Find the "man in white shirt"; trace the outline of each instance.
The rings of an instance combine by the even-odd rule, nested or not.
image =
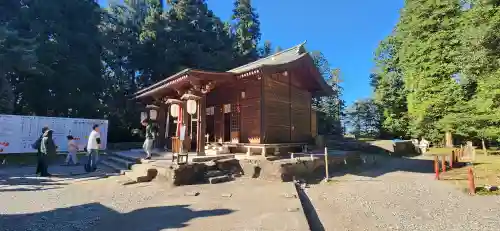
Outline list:
[[[97,164],[99,157],[99,151],[101,143],[100,135],[99,131],[99,127],[96,123],[92,128],[93,128],[88,138],[87,148],[88,156],[88,166],[85,167],[88,172],[97,170]]]

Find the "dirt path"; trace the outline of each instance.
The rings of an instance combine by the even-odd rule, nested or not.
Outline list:
[[[430,162],[419,160],[391,159],[375,168],[352,175],[336,177],[334,181],[327,184],[313,185],[306,191],[316,210],[325,230],[348,230],[352,231],[361,230],[423,230],[427,231],[440,230],[479,230],[483,231],[496,230],[500,227],[500,197],[472,197],[465,194],[451,185],[444,182],[438,182],[433,179],[432,168]]]

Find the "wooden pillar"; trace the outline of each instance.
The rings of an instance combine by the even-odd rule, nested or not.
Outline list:
[[[203,156],[205,155],[205,147],[206,139],[205,141],[206,127],[206,96],[207,95],[203,94],[201,99],[199,100],[198,101],[199,108],[198,119],[198,155]]]
[[[164,138],[166,143],[165,144],[165,148],[170,149],[171,149],[171,147],[169,148],[171,142],[170,141],[170,105],[165,105],[166,107],[165,111],[166,115],[165,131],[165,135]]]
[[[200,155],[201,140],[204,138],[204,134],[201,134],[201,100],[198,100],[197,103],[197,118],[196,125],[197,123],[196,129],[197,127],[196,136],[196,151],[197,155]]]

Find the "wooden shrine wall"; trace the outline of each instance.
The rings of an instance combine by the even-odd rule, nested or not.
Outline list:
[[[213,114],[214,122],[214,130],[215,139],[211,136],[210,140],[219,140],[219,138],[223,138],[224,134],[224,121],[223,104],[235,104],[237,101],[237,92],[233,84],[227,85],[218,86],[212,91],[207,95],[207,101],[206,107],[214,107],[214,116]]]
[[[240,143],[249,143],[250,138],[260,138],[260,128],[261,116],[260,109],[261,97],[260,99],[261,90],[260,81],[255,78],[248,79],[243,79],[231,84],[219,86],[207,95],[207,107],[214,107],[214,123],[216,139],[223,137],[224,127],[224,121],[223,104],[231,104],[231,124],[230,122],[231,139],[238,139]]]
[[[291,125],[290,108],[290,93],[289,76],[285,76],[281,74],[271,74],[264,78],[264,115],[265,126],[264,139],[265,143],[283,143],[290,142],[291,138],[291,130],[290,123]]]
[[[256,139],[260,140],[261,132],[261,80],[253,79],[244,79],[240,81],[241,92],[245,92],[243,98],[240,92],[240,121],[241,125],[240,140],[241,143],[248,143],[251,141],[248,139]]]
[[[264,134],[266,143],[302,142],[306,142],[310,140],[312,136],[311,131],[311,93],[307,91],[299,80],[300,76],[292,71],[288,71],[286,75],[282,72],[274,73],[269,75],[264,78],[264,90],[265,114],[264,116],[265,130]]]

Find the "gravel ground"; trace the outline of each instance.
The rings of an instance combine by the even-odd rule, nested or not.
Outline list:
[[[295,195],[295,190],[292,184],[271,183],[257,180],[241,180],[215,185],[204,185],[170,188],[160,182],[126,185],[122,185],[129,180],[123,176],[106,177],[106,171],[102,170],[91,175],[79,175],[81,167],[51,167],[51,173],[59,175],[55,177],[47,178],[31,176],[34,168],[0,169],[0,231],[31,230],[71,231],[76,230],[129,230],[133,231],[184,230],[208,231],[231,230],[239,231],[250,230],[293,230],[300,231],[309,230],[298,199],[286,195]],[[193,192],[198,192],[199,196],[194,196]]]
[[[307,191],[311,201],[315,208],[325,230],[348,230],[352,231],[361,230],[418,230],[433,231],[445,230],[470,231],[475,230],[488,231],[499,230],[500,224],[500,196],[469,196],[446,182],[435,181],[432,172],[432,162],[421,160],[392,159],[384,161],[384,165],[351,175],[335,177],[333,182],[317,185],[312,185]]]

